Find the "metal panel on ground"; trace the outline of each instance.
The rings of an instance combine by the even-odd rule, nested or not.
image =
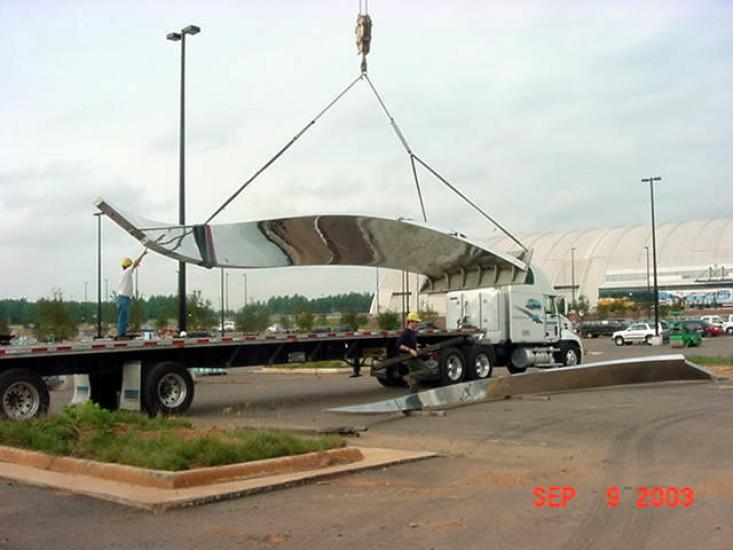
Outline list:
[[[682,380],[713,380],[716,375],[687,361],[683,355],[664,355],[642,358],[625,359],[586,364],[575,367],[567,367],[463,383],[434,389],[373,403],[329,409],[331,413],[381,414],[429,408],[441,408],[523,394],[570,391],[589,388]]]

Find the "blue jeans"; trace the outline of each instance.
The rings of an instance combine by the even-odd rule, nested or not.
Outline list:
[[[117,323],[118,327],[117,334],[119,336],[124,336],[127,330],[129,307],[130,309],[131,297],[123,296],[118,295],[116,299],[117,311]]]

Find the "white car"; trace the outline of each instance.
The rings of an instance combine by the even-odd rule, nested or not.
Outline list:
[[[637,322],[632,324],[624,330],[614,332],[612,336],[613,341],[617,346],[621,346],[625,344],[640,343],[651,344],[652,340],[655,335],[654,324],[643,322]],[[660,337],[662,335],[663,329],[660,323],[659,330]]]
[[[726,334],[733,335],[733,315],[730,314],[726,315],[709,315],[701,316],[701,320],[720,326]]]

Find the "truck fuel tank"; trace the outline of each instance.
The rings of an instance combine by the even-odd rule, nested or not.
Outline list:
[[[511,362],[515,367],[522,368],[535,365],[553,363],[552,348],[533,348],[521,347],[515,349],[511,355]]]

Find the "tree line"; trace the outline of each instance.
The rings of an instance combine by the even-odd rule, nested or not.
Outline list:
[[[54,291],[51,297],[32,302],[24,298],[0,300],[0,334],[9,332],[8,325],[34,326],[43,338],[59,339],[59,333],[66,337],[76,334],[76,327],[81,324],[97,324],[97,302],[64,300],[59,291]],[[348,293],[310,299],[298,294],[272,297],[265,302],[251,302],[244,311],[225,311],[225,317],[243,317],[245,326],[253,326],[253,318],[257,318],[256,327],[261,326],[265,320],[277,315],[281,317],[305,315],[304,320],[310,315],[314,316],[340,312],[351,312],[354,316],[368,312],[372,298],[371,293]],[[130,326],[137,329],[147,322],[151,322],[155,328],[163,328],[178,316],[178,297],[173,295],[153,295],[146,298],[134,299],[130,313]],[[188,325],[193,329],[207,329],[220,323],[220,311],[214,308],[209,300],[204,299],[199,292],[195,292],[187,298]],[[116,312],[114,302],[102,302],[101,319],[105,329],[116,322]],[[46,331],[42,329],[43,325],[54,327]]]

